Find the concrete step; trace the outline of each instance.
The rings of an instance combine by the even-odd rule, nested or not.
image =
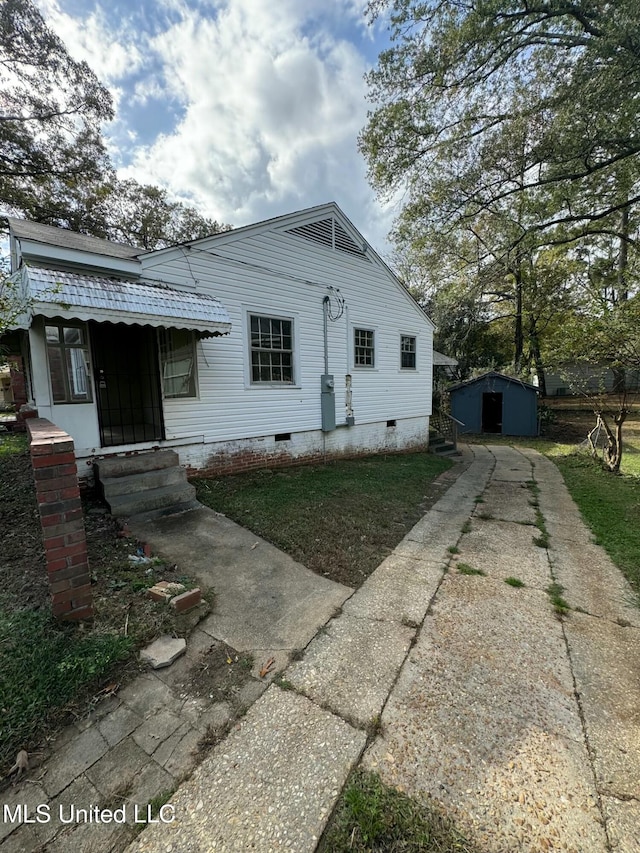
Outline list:
[[[159,510],[166,510],[171,513],[176,508],[183,504],[189,504],[195,500],[195,487],[185,481],[180,485],[171,485],[134,493],[112,496],[107,500],[112,514],[117,517],[126,517]]]
[[[458,452],[456,446],[452,443],[447,442],[443,443],[440,443],[434,446],[431,442],[430,446],[431,452],[435,454],[440,456],[457,455]]]
[[[127,495],[152,489],[156,489],[166,486],[177,485],[185,483],[187,478],[186,470],[178,465],[168,468],[162,468],[123,476],[100,478],[103,496],[108,503],[112,497]]]
[[[174,450],[159,450],[124,456],[113,457],[99,460],[95,464],[96,476],[101,480],[120,477],[173,467],[179,465],[179,456]]]

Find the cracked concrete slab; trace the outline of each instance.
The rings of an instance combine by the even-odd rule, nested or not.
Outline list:
[[[184,853],[204,853],[211,850],[264,850],[288,849],[301,853],[314,851],[334,802],[350,770],[358,759],[365,742],[365,735],[303,697],[272,686],[251,708],[240,724],[180,788],[172,798],[177,820],[173,823],[149,828],[127,849],[132,853],[165,853],[169,850]]]
[[[55,754],[49,763],[43,782],[45,789],[50,797],[54,797],[71,783],[75,778],[102,758],[108,750],[109,746],[106,740],[95,727],[92,727],[81,733]]]
[[[422,563],[414,559],[392,555],[384,560],[362,586],[343,606],[343,613],[376,620],[394,621],[401,624],[417,626],[422,622],[430,602],[443,576],[445,566]]]
[[[541,534],[537,527],[511,522],[481,519],[474,515],[471,524],[471,530],[463,535],[458,545],[459,552],[454,558],[457,563],[465,563],[493,577],[501,578],[516,577],[529,586],[545,589],[550,582],[549,562],[546,549],[534,546],[533,539]]]
[[[269,543],[220,514],[205,507],[186,513],[147,521],[131,520],[132,533],[170,561],[189,566],[189,571],[204,587],[215,589],[217,602],[215,610],[200,625],[200,629],[240,651],[303,648],[353,591],[349,588],[315,574]]]
[[[344,613],[329,623],[325,631],[317,635],[305,652],[303,660],[292,664],[286,672],[286,680],[310,698],[362,727],[371,724],[380,713],[399,669],[409,649],[416,630],[396,623],[356,617]]]
[[[615,622],[629,623],[640,629],[640,610],[637,596],[619,570],[601,547],[593,544],[586,539],[576,541],[553,535],[550,542],[549,557],[557,580],[566,589],[565,598],[572,607],[578,607],[590,614]]]
[[[546,840],[561,837],[567,849],[602,853],[605,845],[580,717],[573,695],[573,682],[560,623],[552,616],[546,595],[534,590],[516,590],[489,578],[447,575],[383,712],[382,733],[364,755],[364,766],[378,771],[385,780],[410,794],[427,795],[444,804],[486,853],[510,853],[526,840],[525,850],[543,850]]]
[[[623,628],[616,624],[579,613],[573,613],[565,626],[577,688],[584,716],[599,789],[609,796],[640,799],[640,704],[638,700],[638,687],[640,683],[640,630],[632,627]]]

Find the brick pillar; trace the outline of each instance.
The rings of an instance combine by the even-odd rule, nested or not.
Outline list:
[[[44,418],[32,418],[26,422],[30,438],[30,449],[36,488],[36,495],[42,528],[53,613],[64,619],[77,620],[93,617],[92,596],[83,516],[79,490],[73,440],[68,434]]]

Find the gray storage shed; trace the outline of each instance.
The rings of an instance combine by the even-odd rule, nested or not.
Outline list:
[[[494,371],[491,371],[477,378],[449,387],[451,415],[465,425],[458,428],[460,433],[488,433],[518,436],[534,436],[538,435],[537,400],[538,389],[532,385]]]

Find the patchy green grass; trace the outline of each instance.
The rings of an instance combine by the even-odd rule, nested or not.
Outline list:
[[[515,577],[510,576],[504,579],[505,583],[515,588],[523,588],[526,584],[521,580]]]
[[[451,461],[425,453],[409,453],[336,461],[323,465],[303,466],[281,470],[264,470],[214,479],[194,479],[199,500],[268,540],[314,571],[351,586],[359,586],[364,580],[395,547],[441,493],[433,484],[433,480],[452,465]]]
[[[456,568],[457,568],[458,573],[470,576],[485,576],[486,574],[483,570],[475,568],[468,564],[464,563],[458,563]]]
[[[548,595],[554,608],[555,613],[559,616],[563,616],[567,614],[571,608],[567,602],[563,597],[564,588],[558,583],[554,581],[545,589]]]
[[[384,784],[376,774],[358,770],[351,776],[318,847],[318,853],[379,853],[386,851],[401,853],[478,853],[477,849],[457,830],[453,822],[436,803],[416,800],[397,790]]]
[[[95,685],[100,677],[118,662],[130,655],[131,639],[111,633],[82,635],[77,626],[63,625],[46,612],[33,612],[28,610],[10,611],[0,610],[0,687],[2,722],[0,730],[0,759],[7,760],[15,747],[30,743],[38,731],[44,718],[50,716],[53,709],[63,707],[81,692]]]

